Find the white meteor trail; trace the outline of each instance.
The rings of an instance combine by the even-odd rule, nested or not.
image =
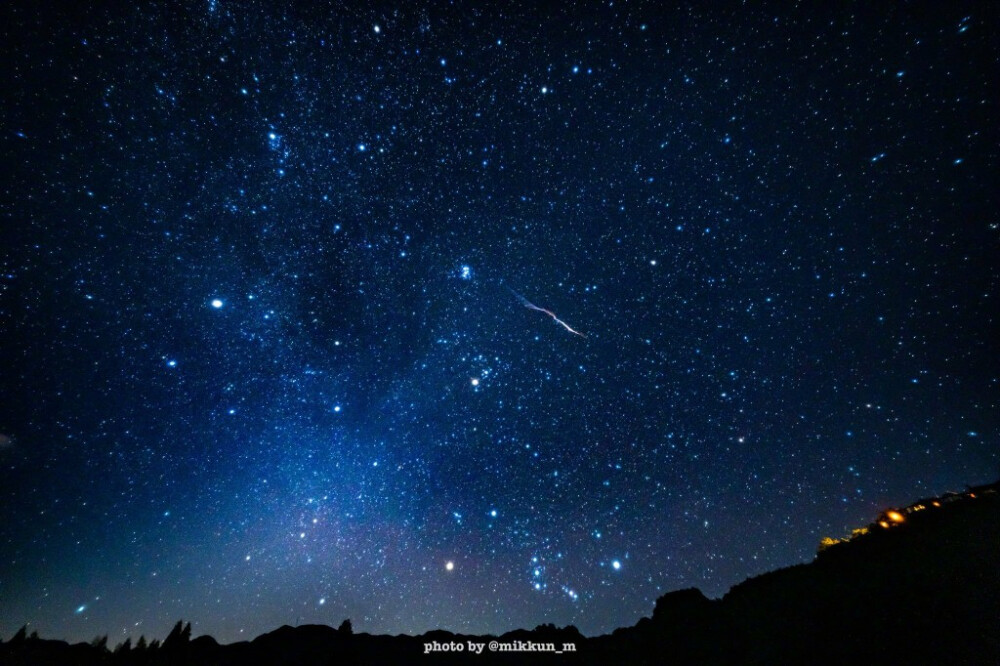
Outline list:
[[[549,316],[557,323],[567,330],[569,332],[580,337],[584,338],[588,337],[584,334],[575,330],[559,318],[551,311],[537,306],[533,304],[524,297],[512,289],[508,288],[511,292],[521,303],[521,304],[530,309],[541,312]]]

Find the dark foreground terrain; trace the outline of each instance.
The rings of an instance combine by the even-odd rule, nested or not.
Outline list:
[[[190,627],[179,625],[162,644],[123,645],[112,651],[100,642],[75,644],[29,636],[23,631],[0,646],[0,664],[218,665],[285,664],[421,664],[443,662],[485,664],[1000,664],[1000,483],[926,500],[886,513],[845,541],[829,540],[813,562],[768,573],[737,585],[721,600],[709,600],[694,588],[670,593],[658,599],[652,617],[604,636],[585,638],[574,628],[559,629],[550,625],[493,636],[465,636],[437,630],[418,637],[353,634],[348,622],[338,630],[325,626],[283,627],[250,641],[221,646],[209,635],[190,639]]]

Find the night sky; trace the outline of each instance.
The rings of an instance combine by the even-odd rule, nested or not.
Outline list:
[[[317,6],[213,1],[68,11],[65,3],[6,2],[2,11],[0,328],[0,635],[7,638],[26,622],[45,637],[164,636],[179,618],[227,643],[287,624],[353,621],[355,631],[415,633],[438,627],[465,632],[497,632],[551,622],[593,634],[636,623],[665,592],[695,585],[714,598],[746,577],[811,559],[823,536],[841,536],[889,506],[995,479],[1000,471],[1000,232],[997,9],[989,2],[748,8],[714,3],[673,10],[651,3],[483,3]]]

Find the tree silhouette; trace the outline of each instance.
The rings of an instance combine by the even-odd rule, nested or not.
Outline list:
[[[127,654],[131,652],[132,648],[131,642],[131,638],[128,637],[114,649],[114,654]]]
[[[175,625],[163,643],[163,648],[169,650],[176,649],[190,643],[191,629],[190,621],[185,625],[183,620],[179,620]]]
[[[338,628],[338,632],[343,635],[352,635],[353,633],[352,623],[351,623],[350,619],[345,619]]]
[[[27,625],[23,625],[11,639],[10,644],[15,645],[22,643],[26,640],[27,630]]]

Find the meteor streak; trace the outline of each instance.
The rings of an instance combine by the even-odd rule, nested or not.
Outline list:
[[[551,311],[537,306],[533,304],[524,297],[512,289],[508,288],[508,289],[518,300],[522,305],[530,309],[541,312],[549,316],[557,323],[567,330],[569,332],[580,337],[584,338],[588,337],[584,334],[575,330],[559,318]]]

